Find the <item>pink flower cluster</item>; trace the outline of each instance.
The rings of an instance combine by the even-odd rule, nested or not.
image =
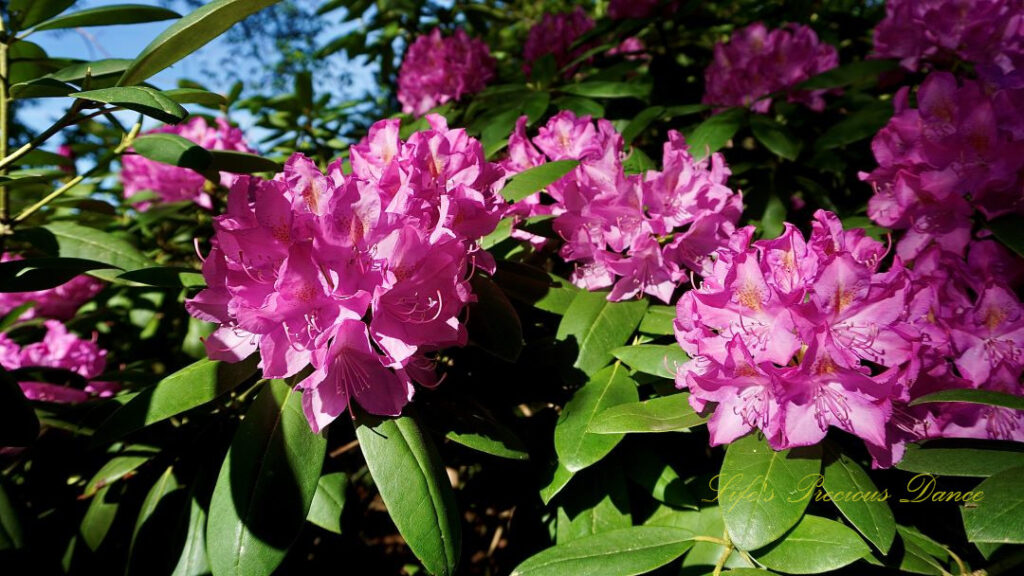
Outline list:
[[[127,154],[122,157],[122,179],[125,197],[130,201],[133,196],[145,191],[155,192],[163,202],[193,201],[203,208],[212,209],[212,201],[206,188],[207,181],[204,176],[190,169],[167,165],[134,154]],[[209,126],[204,118],[196,116],[183,124],[175,126],[164,126],[147,133],[165,133],[176,134],[209,150],[223,150],[253,153],[246,143],[241,130],[233,127],[224,118],[217,118],[216,127]],[[221,172],[221,185],[228,187],[236,176]],[[151,205],[152,200],[133,202],[143,211]]]
[[[728,43],[715,44],[713,61],[705,71],[705,93],[702,102],[718,107],[743,106],[760,113],[768,113],[772,101],[769,94],[787,89],[787,101],[800,103],[816,111],[821,111],[825,105],[824,98],[825,90],[802,91],[788,89],[812,77],[835,67],[838,63],[838,55],[834,47],[820,41],[812,28],[797,24],[791,24],[779,29],[768,30],[763,23],[755,23],[734,32]]]
[[[80,275],[63,284],[50,289],[30,292],[0,293],[0,315],[5,315],[26,303],[33,302],[34,306],[23,313],[18,319],[25,320],[38,317],[65,320],[72,318],[78,309],[103,289],[103,283],[96,279],[85,275]],[[0,261],[5,262],[22,259],[20,257],[3,254]]]
[[[548,121],[531,141],[525,134],[526,117],[521,117],[509,141],[509,155],[502,165],[508,173],[516,173],[549,161],[578,160],[581,164],[545,190],[552,202],[547,201],[538,193],[514,205],[509,213],[522,216],[555,215],[554,229],[564,240],[560,255],[577,266],[570,279],[578,286],[591,290],[612,287],[608,299],[614,301],[638,297],[645,292],[668,303],[676,287],[688,277],[690,270],[702,272],[712,265],[707,256],[730,239],[743,206],[740,195],[724,185],[730,173],[719,153],[703,161],[694,161],[681,135],[671,131],[663,152],[663,170],[640,175],[624,173],[622,137],[606,119],[592,122],[590,116],[578,117],[564,110]]]
[[[554,57],[557,69],[561,69],[581,56],[588,48],[584,46],[573,47],[577,40],[595,26],[595,22],[578,6],[570,13],[546,13],[539,22],[530,29],[524,48],[524,72],[529,75],[535,62],[544,56],[550,54]]]
[[[752,227],[741,229],[726,248],[719,250],[714,266],[699,288],[684,293],[677,305],[676,338],[692,359],[678,368],[677,387],[690,389],[693,408],[703,411],[716,402],[708,424],[712,445],[727,444],[755,429],[761,430],[775,449],[817,444],[831,425],[861,437],[878,460],[887,462],[887,424],[892,417],[892,398],[904,395],[914,375],[919,337],[909,320],[908,307],[912,295],[909,274],[898,262],[886,273],[878,269],[887,249],[858,229],[845,231],[835,214],[818,210],[809,240],[787,222],[784,233],[776,239],[751,242]]]
[[[71,371],[88,380],[92,380],[102,374],[106,367],[106,351],[99,348],[94,338],[90,340],[84,340],[69,332],[61,322],[49,319],[45,323],[46,333],[42,341],[21,347],[5,334],[0,332],[0,363],[6,371],[32,367],[56,368]],[[38,382],[19,382],[20,386],[27,399],[57,403],[81,403],[94,396],[105,397],[111,396],[120,388],[116,383],[90,381],[84,390],[50,383]]]
[[[371,414],[398,415],[414,393],[413,381],[431,387],[438,382],[429,354],[443,347],[464,345],[468,334],[460,316],[472,296],[468,280],[474,265],[494,268],[486,253],[477,250],[476,240],[494,230],[505,208],[497,189],[502,175],[497,165],[487,162],[480,143],[460,129],[449,130],[442,116],[427,115],[431,129],[413,134],[406,142],[399,139],[399,120],[376,122],[364,141],[350,149],[351,174],[343,174],[340,160],[332,164],[325,175],[303,155],[292,156],[283,173],[271,181],[242,176],[230,189],[226,214],[215,217],[213,246],[202,268],[208,287],[185,304],[192,315],[221,325],[205,342],[210,358],[236,362],[259,349],[264,378],[290,378],[312,363],[313,373],[297,385],[303,390],[303,407],[312,428],[318,432],[355,401]]]
[[[971,235],[972,217],[976,209],[989,219],[1008,213],[1024,213],[1024,90],[1001,90],[989,95],[978,82],[964,79],[959,86],[955,77],[945,72],[934,72],[925,79],[917,94],[918,109],[909,107],[909,88],[901,88],[895,99],[895,115],[873,140],[872,149],[879,166],[869,174],[861,175],[875,187],[875,194],[869,202],[869,216],[883,226],[907,231],[898,244],[898,253],[905,259],[914,258],[931,244],[938,244],[945,250],[962,255]]]
[[[900,59],[902,66],[915,71],[923,60],[946,63],[955,58],[966,60],[998,74],[1003,74],[1024,69],[1024,0],[886,0],[886,18],[874,30],[875,53],[879,57]]]
[[[614,20],[619,19],[641,19],[650,17],[654,15],[662,4],[667,4],[663,9],[664,12],[669,13],[674,12],[678,7],[678,2],[673,2],[665,3],[665,0],[611,0],[608,9],[609,18]]]
[[[495,75],[496,61],[491,57],[488,47],[482,40],[470,38],[461,28],[449,37],[443,37],[439,29],[435,28],[430,34],[419,36],[410,46],[403,59],[398,78],[398,98],[403,106],[403,112],[417,116],[421,116],[431,109],[445,103],[458,100],[464,95],[480,92]]]

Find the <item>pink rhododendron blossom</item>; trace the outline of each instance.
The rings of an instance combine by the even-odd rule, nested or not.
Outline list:
[[[480,92],[495,75],[496,61],[491,57],[488,47],[482,40],[470,38],[463,29],[458,29],[451,36],[443,37],[439,28],[435,28],[430,34],[420,36],[409,46],[399,71],[398,84],[398,98],[403,106],[403,112],[417,116],[421,116],[436,106],[461,99],[464,95]]]
[[[661,10],[662,13],[668,14],[678,9],[678,2],[665,2],[665,0],[611,0],[608,7],[608,16],[612,19],[638,19],[647,18],[653,16]]]
[[[541,20],[530,29],[524,48],[524,72],[529,75],[535,62],[547,54],[553,55],[557,69],[561,69],[581,56],[588,49],[584,46],[573,47],[574,43],[587,32],[594,28],[595,23],[578,5],[571,13],[546,13]]]
[[[559,255],[576,266],[571,282],[590,291],[611,288],[608,298],[613,301],[635,298],[647,293],[669,303],[677,286],[687,279],[690,271],[701,271],[711,264],[707,256],[729,241],[741,211],[741,196],[725,185],[729,173],[719,153],[699,162],[692,158],[681,134],[671,131],[663,153],[663,170],[637,174],[625,174],[622,137],[606,119],[593,122],[589,116],[579,117],[564,110],[549,120],[531,141],[525,133],[526,117],[521,118],[509,142],[509,153],[502,165],[508,173],[515,173],[549,161],[578,160],[580,165],[542,192],[527,197],[510,208],[510,214],[524,217],[554,215],[553,228],[564,239]],[[525,234],[517,236],[539,245],[545,240]]]
[[[94,338],[90,340],[84,340],[69,332],[61,322],[48,319],[44,324],[47,331],[42,341],[20,346],[3,333],[0,333],[0,363],[6,371],[35,367],[63,369],[75,373],[89,381],[83,389],[43,382],[18,382],[27,399],[58,403],[81,403],[93,397],[110,397],[121,388],[116,383],[91,381],[105,372],[107,352],[99,347]]]
[[[1024,3],[1020,0],[886,0],[886,16],[874,31],[875,54],[879,57],[900,59],[901,64],[908,69],[917,70],[923,60],[947,64],[956,57],[990,70],[993,75],[1000,76],[1024,68]]]
[[[122,176],[125,196],[130,202],[132,197],[144,191],[156,192],[163,202],[193,201],[205,209],[212,209],[212,201],[206,188],[207,182],[205,177],[190,169],[167,165],[133,154],[127,154],[122,157]],[[148,133],[170,133],[183,137],[209,150],[222,150],[246,152],[253,152],[246,143],[241,130],[233,127],[224,118],[218,118],[215,126],[209,126],[204,118],[197,116],[183,124],[175,126],[163,126]],[[230,186],[236,176],[228,173],[221,173],[221,185]],[[151,204],[151,200],[136,202],[138,209],[145,209]]]
[[[971,219],[976,209],[989,219],[1008,213],[1024,213],[1024,136],[1021,132],[1021,118],[1013,116],[1014,106],[999,105],[1000,97],[1007,90],[989,96],[978,82],[964,80],[960,85],[950,73],[934,72],[925,79],[917,93],[918,108],[910,108],[908,91],[904,88],[895,99],[896,113],[885,127],[873,138],[872,149],[879,165],[875,170],[861,176],[875,187],[875,194],[869,202],[868,215],[882,226],[907,231],[899,242],[898,253],[905,259],[914,258],[931,244],[937,244],[947,251],[962,255],[971,235]]]
[[[102,282],[90,276],[80,275],[59,286],[45,290],[29,292],[10,292],[0,293],[0,315],[5,315],[22,305],[32,302],[33,306],[20,315],[19,320],[27,320],[33,318],[53,318],[61,320],[69,320],[81,306],[102,290],[104,286]],[[5,253],[0,259],[0,261],[5,262],[22,259]]]
[[[202,266],[208,287],[185,304],[192,316],[221,325],[205,342],[210,358],[235,362],[259,350],[264,377],[289,378],[311,364],[314,371],[297,386],[303,390],[303,406],[312,429],[319,431],[348,408],[353,400],[370,413],[396,416],[413,395],[413,381],[429,387],[438,382],[429,356],[441,348],[466,344],[463,310],[473,298],[468,280],[475,266],[493,270],[494,261],[476,247],[478,239],[494,230],[506,207],[497,190],[503,178],[499,166],[486,161],[481,144],[460,129],[449,129],[441,116],[427,115],[431,128],[400,141],[398,120],[376,122],[365,140],[350,149],[352,174],[342,174],[340,161],[332,164],[324,175],[308,158],[296,153],[273,181],[241,176],[230,189],[226,213],[215,217],[213,247]]]
[[[819,40],[813,29],[797,24],[790,24],[782,28],[769,30],[762,23],[755,23],[734,32],[728,43],[718,43],[714,48],[714,59],[705,71],[706,86],[703,102],[720,107],[738,106],[749,107],[757,113],[767,113],[772,105],[768,94],[787,89],[787,101],[800,103],[816,111],[824,110],[824,90],[800,91],[788,89],[816,75],[836,67],[838,63],[838,55],[834,47]]]

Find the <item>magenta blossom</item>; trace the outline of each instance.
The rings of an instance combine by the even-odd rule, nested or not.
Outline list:
[[[44,324],[47,331],[42,341],[20,347],[4,333],[0,333],[0,363],[6,371],[33,367],[54,368],[72,371],[90,382],[82,389],[41,382],[19,382],[20,386],[27,399],[57,403],[81,403],[95,396],[109,397],[121,389],[116,383],[92,381],[105,371],[107,352],[98,346],[95,339],[84,340],[69,332],[61,322],[48,319]]]
[[[782,28],[769,30],[761,23],[755,23],[734,32],[728,43],[717,43],[714,48],[714,60],[705,71],[706,86],[703,102],[718,107],[743,106],[762,114],[768,112],[772,101],[769,94],[786,89],[788,101],[801,103],[815,111],[823,111],[825,90],[799,91],[790,89],[811,77],[836,67],[838,63],[838,55],[834,47],[819,40],[812,28],[797,24],[790,24]]]
[[[608,9],[608,16],[612,19],[639,19],[651,17],[658,13],[660,7],[663,14],[669,14],[678,10],[678,2],[675,1],[666,3],[664,0],[611,0]]]
[[[403,106],[403,112],[417,116],[421,116],[431,109],[445,103],[458,100],[465,95],[480,92],[495,75],[496,61],[491,56],[487,46],[481,39],[472,39],[461,29],[457,29],[453,35],[444,38],[436,27],[430,34],[420,36],[409,46],[399,71],[398,84],[398,98]]]
[[[363,142],[350,148],[351,174],[343,174],[340,161],[332,164],[325,174],[301,154],[294,155],[274,181],[242,176],[231,188],[226,213],[215,217],[213,247],[202,268],[209,287],[185,303],[192,316],[221,325],[205,342],[210,358],[235,362],[258,350],[264,378],[289,378],[311,364],[314,372],[299,384],[309,425],[318,432],[355,402],[370,413],[397,416],[413,394],[413,381],[429,387],[438,383],[429,356],[441,348],[466,344],[463,310],[473,298],[468,280],[475,266],[493,270],[493,260],[477,248],[478,239],[494,230],[505,209],[497,188],[503,176],[499,167],[486,161],[481,144],[460,129],[449,129],[441,116],[427,115],[431,128],[400,141],[398,120],[376,122]]]
[[[162,202],[192,201],[204,208],[211,209],[212,203],[207,186],[206,178],[193,170],[168,165],[150,160],[138,155],[127,154],[122,157],[122,176],[125,196],[130,202],[132,197],[144,191],[156,192]],[[164,126],[148,133],[170,133],[183,137],[209,150],[221,150],[251,152],[240,129],[232,127],[224,118],[217,118],[216,127],[209,126],[204,118],[198,116],[179,126]],[[221,185],[230,186],[234,179],[233,174],[221,173]],[[151,204],[152,200],[136,202],[138,209],[144,210]]]
[[[79,308],[102,290],[104,286],[99,280],[85,275],[80,275],[61,285],[47,290],[28,292],[0,293],[0,315],[5,315],[22,305],[32,302],[33,306],[20,315],[20,321],[38,317],[65,320],[71,319]],[[0,261],[5,262],[22,259],[18,256],[3,254]]]
[[[578,6],[570,13],[544,14],[541,20],[530,29],[524,48],[524,72],[529,75],[535,62],[545,55],[551,54],[558,69],[563,68],[581,56],[588,49],[584,46],[574,46],[577,40],[587,32],[594,28],[595,22]]]
[[[700,271],[710,264],[706,257],[729,240],[741,211],[741,196],[725,185],[729,172],[718,153],[703,161],[694,160],[681,134],[671,131],[663,152],[663,172],[652,171],[642,175],[624,173],[621,137],[608,120],[591,121],[590,117],[576,117],[572,112],[564,111],[551,118],[531,141],[525,134],[526,117],[521,118],[509,142],[509,154],[503,165],[510,174],[550,161],[578,160],[581,165],[543,191],[519,202],[510,209],[510,214],[521,216],[555,215],[553,227],[564,241],[559,254],[576,266],[571,278],[575,285],[591,290],[610,288],[609,301],[637,298],[647,293],[669,303],[677,286],[686,280],[690,271]],[[523,234],[516,236],[541,245],[544,240]]]

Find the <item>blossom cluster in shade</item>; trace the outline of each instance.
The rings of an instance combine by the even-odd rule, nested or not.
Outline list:
[[[820,40],[812,28],[797,24],[789,24],[781,28],[769,30],[763,23],[755,23],[734,32],[727,43],[720,42],[715,45],[712,63],[705,70],[705,93],[702,102],[718,107],[748,107],[759,113],[768,113],[772,100],[768,95],[785,90],[788,101],[802,104],[816,111],[824,110],[826,90],[795,90],[791,88],[811,77],[836,67],[838,63],[838,55],[834,47]]]
[[[21,346],[9,338],[6,333],[0,333],[0,366],[9,371],[37,367],[63,369],[74,373],[89,381],[83,389],[44,382],[23,381],[18,383],[27,399],[57,403],[81,403],[93,397],[107,397],[113,395],[120,388],[116,383],[92,381],[105,371],[107,352],[99,347],[95,339],[85,340],[68,331],[64,324],[56,320],[48,320],[44,323],[46,333],[41,341]]]
[[[868,207],[869,216],[882,226],[906,231],[898,245],[898,253],[905,259],[913,258],[934,243],[943,249],[962,256],[971,236],[972,218],[977,210],[988,220],[1011,212],[1024,214],[1024,89],[987,92],[979,82],[965,79],[959,83],[952,74],[935,71],[927,77],[917,92],[917,108],[910,107],[908,87],[901,88],[895,99],[895,113],[887,125],[873,138],[872,149],[879,166],[869,174],[861,175],[876,188]]]
[[[660,9],[666,13],[671,13],[678,9],[678,2],[671,2],[667,3],[663,0],[611,0],[608,7],[608,16],[612,19],[638,19],[647,18],[655,15]]]
[[[609,300],[616,301],[649,294],[669,303],[677,286],[693,271],[702,272],[711,265],[708,255],[726,242],[733,233],[742,208],[741,195],[724,185],[730,173],[719,153],[697,162],[691,155],[682,135],[671,131],[663,151],[663,170],[628,175],[623,168],[623,138],[606,119],[593,122],[589,116],[579,117],[567,110],[552,117],[531,141],[525,132],[527,118],[521,117],[509,141],[509,153],[502,166],[511,175],[550,161],[576,160],[581,163],[563,178],[513,206],[509,213],[523,217],[554,215],[553,228],[564,241],[559,252],[563,259],[576,265],[571,282],[590,291],[611,287]],[[520,232],[518,237],[537,242],[542,241]]]
[[[874,30],[875,55],[884,58],[897,58],[907,69],[916,70],[924,60],[948,65],[954,57],[974,63],[984,75],[997,77],[1024,69],[1024,0],[887,0],[885,17]],[[1017,72],[1018,82],[1023,79]]]
[[[44,290],[28,292],[10,292],[0,293],[0,316],[8,314],[19,307],[30,302],[34,304],[19,316],[19,320],[28,320],[34,318],[50,318],[65,320],[72,318],[79,308],[102,290],[104,285],[101,281],[86,275],[80,275],[59,286]],[[19,260],[19,256],[5,254],[0,258],[0,262]]]
[[[192,201],[206,209],[212,209],[212,200],[207,189],[207,181],[204,176],[193,170],[157,162],[135,154],[127,154],[122,157],[122,179],[125,198],[139,209],[145,210],[155,201],[150,198],[133,202],[133,197],[147,190],[156,193],[162,202]],[[215,126],[210,126],[203,117],[195,116],[182,125],[164,126],[148,132],[146,134],[168,133],[180,136],[208,150],[224,150],[252,153],[241,130],[230,125],[226,119],[218,118]],[[227,188],[236,178],[232,174],[221,172],[220,183]]]
[[[549,54],[553,57],[557,68],[561,69],[582,56],[587,50],[586,46],[574,46],[577,40],[596,26],[594,21],[585,12],[578,6],[570,13],[545,13],[541,20],[529,30],[523,53],[524,62],[523,70],[529,76],[536,61]]]
[[[441,116],[426,115],[431,127],[400,141],[398,119],[376,122],[363,142],[350,148],[351,174],[344,174],[339,160],[324,174],[304,156],[294,155],[273,181],[241,176],[230,189],[227,212],[214,218],[215,237],[202,269],[209,287],[185,303],[192,316],[221,325],[205,342],[210,358],[235,362],[259,350],[264,378],[290,378],[311,364],[315,371],[297,385],[303,392],[303,406],[311,427],[318,431],[343,413],[353,400],[373,415],[398,415],[414,393],[413,381],[432,387],[438,381],[429,355],[441,348],[466,344],[467,334],[461,315],[466,304],[473,299],[468,281],[475,265],[493,270],[493,260],[477,248],[477,240],[495,229],[505,207],[496,189],[503,178],[498,166],[486,161],[481,144],[460,129],[449,129]]]
[[[443,36],[439,28],[435,28],[431,33],[419,36],[410,46],[400,67],[398,79],[398,97],[405,113],[420,116],[439,105],[458,100],[465,95],[480,92],[495,75],[496,60],[490,55],[488,47],[482,40],[469,37],[464,30],[458,29],[450,36]]]

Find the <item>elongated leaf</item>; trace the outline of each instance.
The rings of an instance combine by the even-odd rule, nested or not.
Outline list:
[[[280,380],[271,380],[256,397],[238,429],[223,464],[211,499],[207,531],[207,552],[214,575],[270,575],[279,565],[302,528],[317,487],[326,448],[326,440],[311,430],[303,412],[300,392]]]
[[[211,108],[217,108],[227,104],[227,100],[223,95],[197,88],[180,88],[176,89],[165,90],[161,93],[179,104],[197,104]]]
[[[112,58],[71,64],[45,77],[64,82],[81,85],[87,77],[93,79],[103,79],[123,73],[132,61],[127,59]]]
[[[196,286],[205,286],[205,281],[200,271],[182,267],[157,267],[136,270],[123,273],[117,276],[118,279],[154,286],[178,288]]]
[[[144,157],[158,162],[174,166],[188,168],[198,171],[203,171],[211,167],[214,161],[211,153],[197,144],[176,134],[164,133],[157,133],[140,136],[134,140],[133,145],[135,152]]]
[[[698,126],[687,139],[691,154],[697,159],[701,159],[723,147],[735,134],[742,127],[747,115],[745,109],[732,108],[712,116]]]
[[[98,491],[92,498],[80,524],[79,531],[84,541],[90,550],[95,551],[100,547],[105,540],[112,526],[120,504],[118,490],[111,491],[114,485],[107,485]]]
[[[1010,215],[998,218],[988,223],[988,228],[995,236],[999,240],[1006,246],[1024,258],[1024,219],[1017,215]]]
[[[394,419],[376,420],[367,417],[357,426],[356,433],[369,470],[392,519],[413,552],[430,574],[448,576],[454,573],[461,552],[461,530],[460,517],[448,477],[432,442],[416,420],[408,415]]]
[[[216,171],[245,174],[265,172],[277,173],[283,170],[283,166],[275,161],[252,154],[236,151],[214,150],[208,152],[212,158],[211,169]]]
[[[44,77],[13,85],[10,90],[11,97],[15,99],[24,99],[54,97],[64,97],[78,90],[70,85],[55,79]]]
[[[17,550],[24,547],[24,536],[21,524],[21,515],[10,498],[6,490],[4,483],[0,480],[0,552],[11,550]]]
[[[704,423],[708,419],[696,413],[688,403],[689,393],[682,393],[640,402],[620,404],[599,412],[592,421],[587,431],[598,434],[681,432]]]
[[[171,576],[203,576],[210,573],[209,562],[206,550],[206,522],[207,516],[205,510],[194,497],[190,499],[188,524],[184,547],[173,572]]]
[[[559,325],[556,337],[561,340],[574,339],[578,349],[578,355],[574,366],[588,375],[592,375],[605,366],[612,358],[611,351],[625,343],[636,328],[643,316],[647,306],[647,300],[639,300],[619,302],[608,302],[605,292],[578,291]]]
[[[675,377],[677,367],[688,361],[689,357],[677,344],[667,345],[657,345],[647,344],[622,347],[611,350],[612,355],[625,363],[635,371],[671,379]]]
[[[547,504],[557,495],[563,490],[575,474],[559,463],[555,462],[551,469],[551,476],[540,490],[541,501]]]
[[[789,130],[774,120],[766,116],[754,113],[750,118],[750,125],[755,138],[759,141],[770,151],[778,156],[791,161],[795,160],[799,155],[802,144]]]
[[[79,275],[89,271],[112,268],[109,264],[78,258],[33,258],[29,259],[15,260],[0,263],[0,292],[30,292],[49,289],[64,284]]]
[[[825,89],[837,88],[867,79],[873,79],[883,72],[896,68],[899,64],[894,60],[864,60],[854,62],[829,70],[811,78],[796,87],[802,90]]]
[[[177,124],[188,116],[188,111],[179,104],[157,90],[147,87],[128,86],[101,89],[69,94],[73,98],[82,99],[114,105],[130,110],[136,111],[166,123]]]
[[[596,416],[609,407],[639,400],[635,382],[629,377],[625,368],[619,362],[597,372],[586,385],[576,391],[573,397],[563,409],[555,428],[554,435],[555,447],[560,463],[570,471],[575,472],[594,464],[606,455],[620,442],[624,434],[596,434],[587,432]]]
[[[519,316],[503,291],[491,279],[476,273],[471,280],[472,289],[477,298],[476,302],[470,304],[467,328],[471,343],[507,362],[516,362],[523,347],[523,331]]]
[[[52,250],[52,255],[64,258],[76,258],[101,262],[126,271],[152,267],[154,263],[125,240],[101,230],[64,221],[44,225],[41,229],[33,229],[32,233],[40,236],[40,242],[47,244],[51,242],[57,246],[37,246],[45,250]],[[120,272],[113,270],[97,270],[91,274],[103,279],[110,280],[115,278]]]
[[[523,562],[512,571],[513,576],[627,576],[643,574],[666,564],[683,555],[693,545],[692,532],[686,529],[651,526],[636,526],[577,539],[541,552]]]
[[[564,494],[557,511],[556,540],[558,544],[564,544],[575,539],[618,529],[629,528],[632,524],[631,519],[627,484],[621,466],[599,466],[580,475],[582,479]]]
[[[697,502],[693,494],[675,469],[666,462],[664,457],[656,451],[646,448],[634,449],[625,454],[627,476],[655,500],[676,508],[697,508]],[[722,534],[724,530],[720,529],[717,533]]]
[[[322,475],[318,482],[316,491],[307,516],[308,521],[328,531],[338,534],[342,534],[341,517],[346,499],[346,493],[349,481],[347,474],[340,472]]]
[[[38,31],[96,26],[134,24],[180,18],[180,14],[164,8],[138,4],[121,4],[119,5],[107,5],[65,14],[52,18],[38,25],[34,29]]]
[[[19,24],[22,29],[34,26],[36,24],[59,14],[72,5],[77,0],[11,0],[8,4],[8,12],[12,14],[13,20]]]
[[[874,136],[889,120],[893,113],[892,103],[887,101],[874,102],[855,112],[848,117],[833,126],[817,140],[816,147],[822,150],[827,150],[843,146]]]
[[[1010,408],[1016,410],[1024,410],[1024,397],[993,391],[977,389],[950,389],[933,393],[917,398],[909,403],[913,406],[930,403],[947,402],[956,402],[978,404]]]
[[[755,550],[777,540],[798,522],[810,500],[811,494],[821,468],[821,449],[817,446],[776,452],[756,434],[751,434],[729,445],[716,485],[719,504],[723,511],[723,519],[732,541],[742,550]]]
[[[693,530],[696,535],[707,535],[717,537],[723,534],[725,530],[720,508],[716,506],[702,508],[698,511],[686,511],[682,512],[674,511],[676,515],[687,514],[696,517],[695,521],[685,522],[690,526],[684,525],[679,526]],[[714,542],[697,541],[684,558],[682,565],[684,569],[691,567],[711,567],[717,565],[726,551],[722,545]],[[751,569],[753,564],[734,549],[728,556],[723,567],[738,569]],[[671,525],[671,515],[663,519],[661,524],[655,525]],[[761,572],[760,576],[764,576],[767,572]],[[663,517],[667,515],[662,511]],[[701,574],[707,574],[706,570]]]
[[[870,549],[853,530],[837,522],[808,514],[783,538],[765,550],[755,554],[755,558],[768,568],[789,574],[814,574],[831,571],[855,562],[869,553]]]
[[[651,85],[637,82],[626,82],[594,81],[560,87],[562,91],[571,94],[591,98],[633,98],[642,99],[647,97],[651,90]]]
[[[1024,475],[1024,467],[1016,467],[997,473],[979,484],[973,491],[970,503],[964,505],[961,509],[964,525],[968,540],[972,542],[1008,543],[1020,544],[1024,542],[1024,494],[1021,490],[1021,479]]]
[[[230,27],[248,16],[278,2],[280,0],[213,0],[177,21],[153,40],[139,55],[118,81],[118,86],[126,86],[140,83],[192,53],[226,31]]]
[[[622,133],[623,142],[626,147],[630,146],[633,140],[638,136],[655,120],[666,110],[660,106],[654,106],[645,109],[635,116]]]
[[[156,450],[149,447],[139,446],[129,448],[107,461],[88,483],[85,488],[82,495],[83,498],[91,497],[105,487],[121,479],[133,474],[138,468],[153,458]]]
[[[33,443],[39,434],[39,421],[34,411],[28,402],[17,382],[10,376],[6,370],[0,367],[0,446],[27,446]]]
[[[447,432],[445,437],[452,441],[481,452],[502,458],[517,460],[529,460],[529,454],[523,442],[510,430],[485,414],[478,413],[466,414],[457,413],[448,419],[451,423],[452,429]]]
[[[662,305],[654,305],[649,306],[639,326],[638,330],[646,334],[657,335],[674,335],[674,322],[676,318],[676,312],[675,307]]]
[[[894,516],[885,498],[887,494],[879,491],[866,472],[853,460],[841,453],[831,453],[825,464],[823,486],[830,498],[849,521],[871,542],[884,554],[888,554],[889,549],[895,537],[896,527]]]
[[[147,494],[137,517],[129,549],[129,565],[128,574],[166,573],[172,568],[177,559],[180,530],[187,518],[184,507],[187,503],[187,492],[178,482],[174,474],[174,468],[169,466],[157,479]]]
[[[943,476],[988,477],[1007,469],[1024,465],[1024,451],[982,449],[977,447],[959,449],[922,447],[915,445],[908,445],[903,459],[895,466],[899,469],[917,473],[926,473]]]
[[[93,442],[98,445],[117,439],[125,435],[182,413],[213,400],[247,380],[255,373],[258,360],[255,355],[242,362],[233,364],[202,359],[166,377],[156,385],[139,393],[109,417],[94,434]]]
[[[510,202],[517,202],[531,195],[544,189],[551,184],[556,182],[580,164],[576,160],[562,160],[561,161],[549,162],[524,171],[514,176],[501,191],[501,195]]]

